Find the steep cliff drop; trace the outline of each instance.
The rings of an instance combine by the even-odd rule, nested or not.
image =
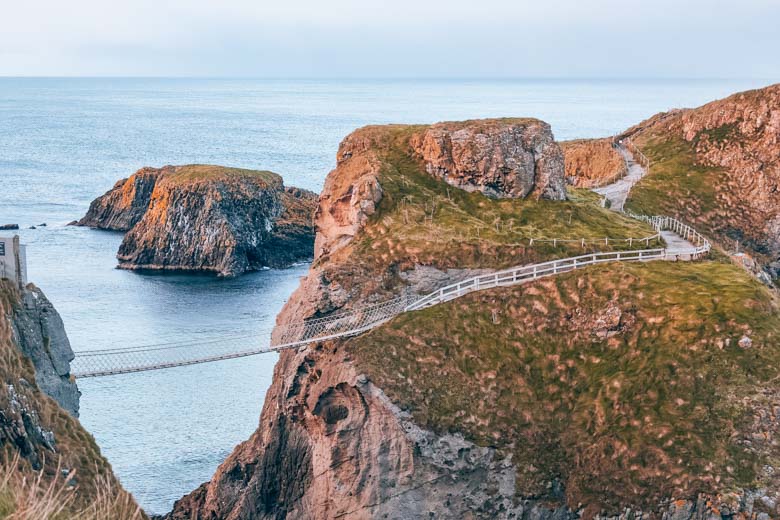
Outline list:
[[[0,488],[0,510],[4,514],[25,511],[24,518],[34,518],[36,510],[44,518],[61,509],[61,518],[111,518],[119,520],[140,519],[144,516],[129,494],[122,489],[91,435],[85,431],[77,420],[79,392],[69,373],[69,363],[73,356],[59,315],[40,290],[29,284],[23,291],[7,280],[0,280],[0,413],[0,466],[3,478]]]
[[[739,269],[715,260],[683,265],[659,263],[596,266],[518,287],[485,291],[422,311],[404,314],[369,333],[348,340],[328,341],[281,353],[256,432],[221,465],[211,481],[177,502],[168,519],[536,518],[545,519],[666,517],[680,519],[778,517],[780,481],[774,469],[779,453],[776,403],[780,392],[780,315],[771,295]],[[518,246],[518,236],[592,232],[629,235],[648,231],[633,220],[599,207],[599,200],[575,189],[567,202],[556,189],[507,178],[495,183],[495,171],[535,180],[534,162],[493,155],[494,161],[472,161],[468,175],[456,173],[459,164],[446,144],[431,155],[420,145],[436,127],[365,127],[346,138],[339,149],[337,168],[328,176],[317,213],[317,253],[311,271],[277,318],[280,326],[410,291],[423,292],[478,269],[482,271],[570,254],[582,245]],[[515,132],[511,121],[462,123],[473,142],[462,142],[462,150],[496,150],[519,155],[527,151],[499,146]],[[563,163],[557,160],[540,178],[563,184]]]
[[[232,276],[266,267],[283,267],[312,258],[314,237],[312,216],[318,196],[305,190],[284,187],[281,177],[270,172],[202,165],[168,166],[160,169],[144,168],[93,202],[87,214],[78,224],[98,228],[127,231],[118,253],[119,267],[125,269],[169,270],[213,272],[223,276]]]
[[[13,327],[13,341],[25,356],[32,361],[35,371],[35,380],[39,388],[73,416],[78,417],[79,401],[80,393],[76,384],[70,377],[70,362],[75,358],[62,321],[56,310],[39,288],[29,285],[19,293],[20,298],[16,305],[12,306],[11,320]]]

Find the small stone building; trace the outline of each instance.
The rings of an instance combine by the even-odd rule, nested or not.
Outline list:
[[[0,236],[0,279],[8,279],[17,284],[20,289],[24,288],[27,283],[26,247],[20,243],[19,235],[8,237]]]

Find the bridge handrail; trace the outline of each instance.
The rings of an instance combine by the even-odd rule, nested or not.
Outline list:
[[[407,307],[407,311],[417,310],[453,299],[448,296],[460,297],[471,292],[502,286],[514,285],[522,282],[569,271],[593,264],[616,261],[641,261],[665,258],[667,249],[659,248],[634,251],[623,251],[596,253],[588,254],[535,264],[521,266],[476,277],[440,288],[439,290],[420,299]]]

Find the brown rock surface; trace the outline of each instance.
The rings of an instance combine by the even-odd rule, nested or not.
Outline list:
[[[146,167],[139,170],[128,178],[118,181],[113,188],[104,195],[94,200],[85,216],[76,225],[118,231],[128,231],[142,218],[148,207],[157,179],[167,171],[172,171],[173,167],[167,166],[160,169]]]
[[[605,139],[588,139],[568,141],[559,143],[564,153],[565,169],[567,182],[577,187],[591,188],[605,185],[621,177],[627,173],[625,161],[618,151],[612,145],[612,138]]]
[[[88,213],[79,225],[128,231],[118,251],[119,267],[127,269],[175,270],[213,272],[223,276],[231,276],[266,267],[283,267],[312,258],[314,231],[312,217],[317,198],[314,193],[295,188],[285,188],[280,176],[269,172],[204,165],[167,166],[160,169],[144,168],[93,202]]]
[[[554,140],[549,124],[533,119],[502,119],[451,123],[441,123],[431,126],[412,138],[411,145],[422,158],[429,174],[442,179],[450,185],[469,191],[480,191],[488,196],[498,198],[506,197],[523,198],[530,196],[554,200],[565,200],[566,194],[563,172],[563,157],[560,148]]]

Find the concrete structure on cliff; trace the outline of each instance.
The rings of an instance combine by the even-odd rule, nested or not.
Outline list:
[[[26,247],[20,243],[19,235],[15,235],[11,237],[6,237],[0,236],[0,279],[8,279],[14,282],[21,290],[27,285]]]

